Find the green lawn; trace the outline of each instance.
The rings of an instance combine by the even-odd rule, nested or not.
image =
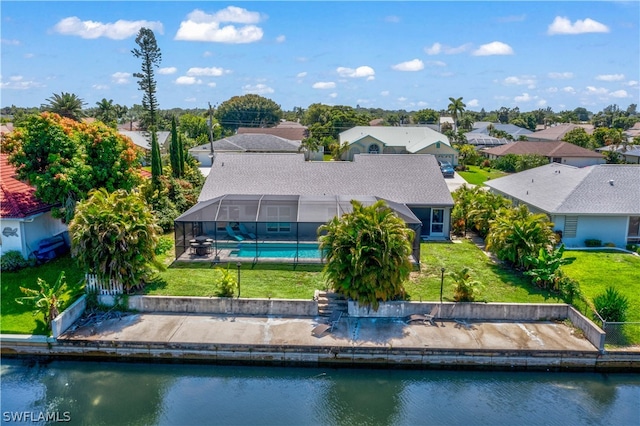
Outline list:
[[[465,179],[468,183],[476,185],[484,185],[484,182],[488,180],[493,179],[507,175],[507,173],[494,169],[488,170],[481,168],[478,166],[467,166],[468,170],[466,171],[458,172],[459,175]]]
[[[587,298],[591,300],[599,294],[604,292],[608,286],[613,286],[628,299],[630,307],[626,317],[628,322],[640,322],[640,257],[621,252],[600,250],[596,251],[571,251],[567,250],[564,257],[575,257],[576,259],[573,263],[562,267],[565,272],[580,283],[580,288]]]
[[[84,274],[75,264],[72,258],[68,255],[63,257],[33,268],[28,268],[15,272],[2,272],[1,292],[1,300],[0,333],[19,334],[49,334],[42,315],[33,316],[32,307],[27,305],[21,305],[15,302],[15,298],[25,296],[18,287],[37,289],[37,277],[42,278],[50,284],[55,284],[60,271],[65,271],[66,281],[70,291],[66,295],[64,309],[74,300],[73,295],[78,295],[82,289],[83,285]]]

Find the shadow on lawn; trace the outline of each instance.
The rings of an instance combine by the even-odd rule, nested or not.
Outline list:
[[[512,267],[497,264],[493,264],[488,267],[500,280],[503,284],[508,285],[526,290],[529,295],[539,295],[543,297],[545,301],[555,298],[558,303],[564,303],[562,296],[558,293],[545,289],[540,288],[531,283],[529,279],[522,273],[511,268]]]

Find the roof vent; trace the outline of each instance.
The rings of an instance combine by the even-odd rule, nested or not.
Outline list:
[[[612,186],[614,186],[614,180],[609,180],[609,184]]]

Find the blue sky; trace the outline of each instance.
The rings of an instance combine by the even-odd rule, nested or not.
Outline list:
[[[103,98],[128,106],[141,103],[142,95],[132,74],[140,71],[140,61],[131,54],[139,27],[153,28],[163,58],[156,73],[159,108],[207,108],[207,103],[218,104],[234,96],[255,93],[273,100],[285,110],[317,103],[389,109],[446,109],[450,97],[461,97],[470,110],[520,107],[521,112],[550,107],[555,111],[584,107],[596,113],[612,103],[624,108],[640,101],[640,1],[584,2],[455,2],[193,2],[187,1],[41,2],[1,1],[1,106],[38,106],[54,93],[69,92],[79,95],[90,107]]]

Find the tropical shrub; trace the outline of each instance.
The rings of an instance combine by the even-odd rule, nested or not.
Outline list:
[[[0,271],[5,272],[12,272],[17,271],[31,265],[32,263],[23,257],[22,253],[16,250],[12,250],[3,254],[0,258]]]
[[[458,271],[449,272],[448,276],[454,281],[453,286],[454,300],[457,302],[473,302],[483,287],[479,281],[471,279],[470,269],[466,267]]]
[[[353,212],[334,218],[318,229],[320,246],[326,259],[324,273],[334,290],[362,304],[377,309],[380,301],[395,300],[405,297],[403,284],[408,278],[412,267],[410,258],[414,233],[381,199],[367,208],[359,202],[352,199]]]
[[[121,190],[109,193],[104,189],[91,191],[89,200],[79,203],[76,214],[69,227],[72,244],[72,254],[77,260],[80,266],[85,268],[88,273],[95,273],[101,281],[112,279],[121,283],[128,292],[143,287],[150,274],[150,264],[155,263],[155,252],[160,230],[150,209],[138,193]]]
[[[595,308],[598,313],[605,321],[612,322],[624,322],[626,319],[626,313],[629,307],[628,299],[612,286],[606,288],[605,292],[597,295],[593,300]]]
[[[586,239],[585,242],[585,246],[588,247],[601,247],[602,245],[602,241],[597,239]]]
[[[171,250],[174,246],[174,244],[173,239],[167,236],[161,236],[158,240],[158,242],[155,249],[155,253],[156,255],[160,255],[165,253]]]
[[[229,266],[227,266],[227,269],[217,268],[215,270],[217,274],[216,278],[215,283],[217,290],[216,294],[220,297],[233,297],[236,293],[238,284],[235,276],[233,272],[229,270]]]
[[[576,257],[566,258],[563,257],[565,247],[563,243],[561,246],[549,250],[545,248],[540,248],[537,256],[526,255],[526,262],[531,268],[523,273],[531,278],[532,282],[539,287],[553,290],[560,291],[559,282],[561,276],[561,266],[572,263]]]
[[[52,285],[40,278],[37,278],[38,290],[20,287],[20,289],[26,296],[15,299],[17,303],[22,304],[30,303],[34,305],[36,309],[33,315],[43,314],[45,321],[50,329],[51,325],[51,321],[59,315],[61,307],[63,303],[62,297],[67,290],[67,286],[64,271],[61,271],[55,283]]]

